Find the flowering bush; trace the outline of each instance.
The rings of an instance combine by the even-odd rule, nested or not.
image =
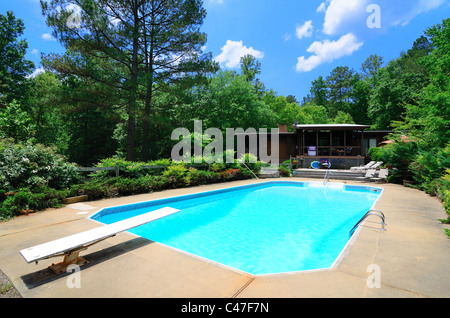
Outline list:
[[[33,145],[29,143],[13,143],[12,140],[5,139],[0,141],[0,189],[7,191],[13,191],[22,188],[34,189],[37,188],[42,188],[46,186],[56,189],[61,189],[66,188],[80,180],[76,165],[66,162],[62,156],[58,155],[50,148],[39,145]]]

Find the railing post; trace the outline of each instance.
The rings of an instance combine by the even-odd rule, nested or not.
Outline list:
[[[115,170],[116,177],[119,177],[119,173],[120,169],[118,161],[117,163],[116,161]]]

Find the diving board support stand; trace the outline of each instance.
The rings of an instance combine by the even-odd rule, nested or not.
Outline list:
[[[75,265],[80,266],[80,267],[89,263],[87,260],[79,256],[79,254],[82,250],[86,250],[88,248],[82,248],[75,251],[67,253],[63,255],[64,257],[63,261],[55,264],[50,265],[49,268],[50,269],[57,275],[67,272],[67,268],[71,265]]]
[[[107,225],[52,241],[22,250],[21,249],[20,253],[28,263],[34,262],[55,257],[64,256],[63,262],[53,264],[49,267],[56,275],[67,271],[68,266],[75,264],[79,266],[85,265],[89,262],[78,255],[80,252],[95,244],[112,237],[119,233],[151,222],[178,212],[179,210],[168,207],[167,207],[140,215],[127,219]]]

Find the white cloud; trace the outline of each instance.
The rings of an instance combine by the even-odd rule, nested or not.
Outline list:
[[[312,20],[308,20],[310,21],[306,21],[303,25],[297,27],[296,30],[296,34],[298,39],[302,39],[304,37],[310,37],[312,36],[314,27],[312,25]]]
[[[44,68],[40,67],[42,68],[35,69],[35,71],[31,74],[25,77],[29,78],[33,78],[40,74],[45,72]]]
[[[253,49],[252,47],[248,48],[244,46],[242,41],[235,41],[227,40],[226,44],[221,49],[222,53],[215,57],[214,60],[220,63],[220,64],[224,64],[227,68],[237,68],[240,63],[240,58],[248,54],[253,55],[255,58],[260,59],[264,57],[264,53],[260,51]]]
[[[48,33],[46,33],[42,35],[42,39],[44,39],[46,41],[56,41],[56,39],[52,37],[52,35]]]
[[[316,12],[326,12],[326,3],[324,2],[322,2],[318,8],[317,7]]]
[[[338,33],[341,26],[346,22],[352,21],[356,17],[363,18],[361,17],[366,17],[366,8],[369,0],[331,0],[325,14],[325,20],[323,26],[323,33],[330,35]]]
[[[31,52],[31,54],[36,55],[39,53],[39,50],[35,49],[34,48]]]
[[[286,41],[289,41],[292,37],[292,35],[288,32],[283,35],[283,39]]]
[[[420,11],[423,12],[427,12],[435,9],[442,5],[444,2],[445,4],[445,0],[420,0],[419,4],[418,5]]]
[[[308,72],[320,65],[321,63],[331,62],[344,56],[347,56],[358,50],[363,44],[362,42],[359,42],[355,35],[351,33],[348,33],[336,41],[332,41],[326,40],[322,42],[317,41],[311,44],[307,51],[314,54],[308,58],[302,56],[298,58],[298,62],[295,69],[299,72]]]
[[[426,13],[439,7],[444,3],[445,3],[445,0],[419,0],[417,4],[411,4],[410,6],[411,10],[406,14],[402,21],[397,21],[403,26],[407,25],[414,18],[422,13]]]

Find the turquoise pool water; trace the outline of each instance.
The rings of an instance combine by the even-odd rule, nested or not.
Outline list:
[[[349,232],[355,224],[373,205],[382,191],[378,188],[346,185],[338,183],[329,183],[325,186],[320,182],[292,182],[270,181],[247,186],[243,186],[140,203],[104,209],[93,215],[92,219],[108,224],[168,206],[179,209],[178,213],[136,228],[129,231],[135,234],[148,239],[255,275],[327,268],[331,267],[349,240]]]

